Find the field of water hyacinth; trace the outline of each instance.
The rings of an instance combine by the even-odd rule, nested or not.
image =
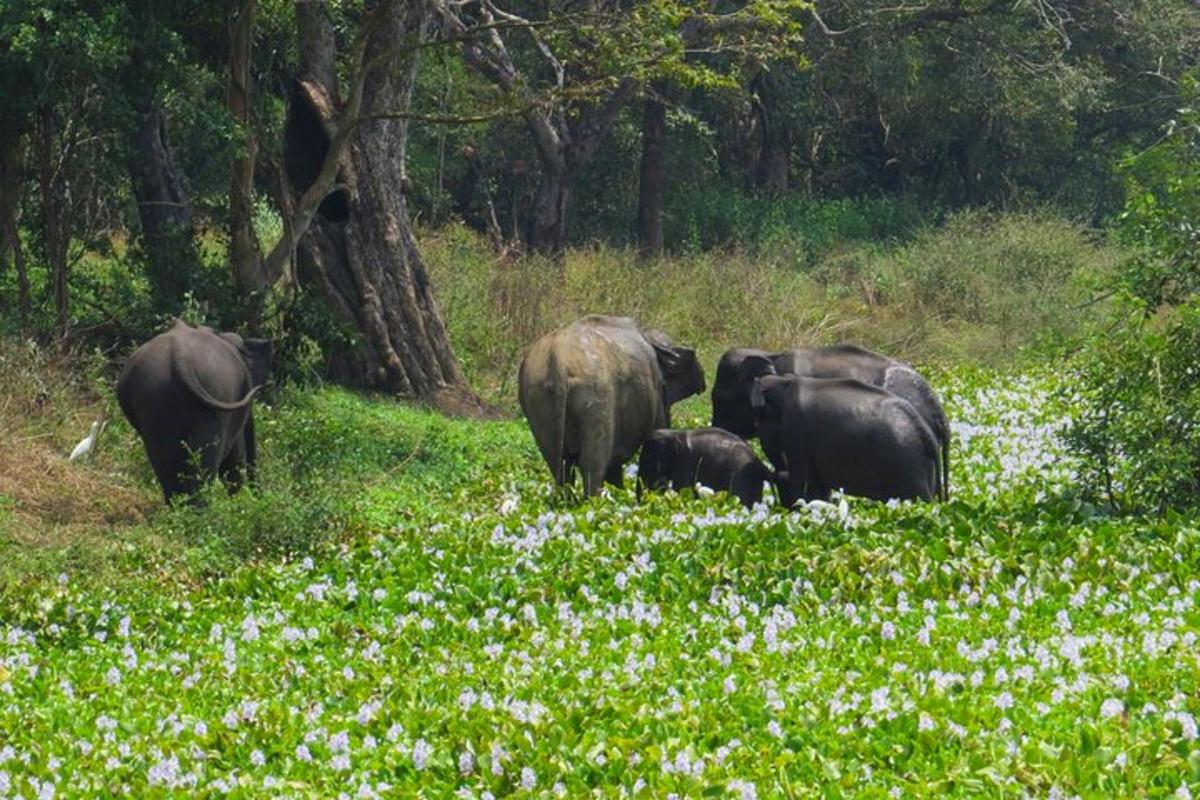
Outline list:
[[[957,435],[950,504],[878,504],[843,498],[784,514],[769,506],[747,511],[723,496],[652,495],[639,507],[629,489],[584,504],[554,496],[523,424],[450,422],[387,403],[370,403],[370,424],[449,431],[475,469],[468,483],[406,483],[418,451],[385,478],[362,482],[362,501],[336,545],[300,559],[261,559],[203,583],[171,582],[149,571],[112,587],[70,572],[36,584],[0,618],[0,799],[96,796],[375,797],[1177,797],[1200,793],[1200,644],[1200,530],[1193,519],[1148,521],[1108,519],[1071,497],[1072,465],[1056,438],[1070,402],[1049,378],[961,374],[940,382]],[[335,391],[265,413],[265,432],[306,419],[313,403],[350,403]],[[686,406],[683,422],[701,422],[702,403]]]

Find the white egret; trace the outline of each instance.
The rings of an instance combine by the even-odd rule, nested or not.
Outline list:
[[[98,438],[101,432],[106,425],[106,420],[101,419],[92,423],[90,430],[87,436],[76,445],[69,456],[68,460],[72,462],[86,457],[92,453],[95,448]]]

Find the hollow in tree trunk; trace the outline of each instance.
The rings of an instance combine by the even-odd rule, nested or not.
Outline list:
[[[415,49],[401,46],[425,38],[431,17],[428,2],[392,0],[377,7],[378,18],[367,44],[365,63],[378,65],[367,74],[363,87],[362,118],[339,162],[338,183],[345,187],[325,198],[296,251],[301,284],[320,290],[334,310],[360,334],[353,351],[337,354],[330,368],[336,377],[354,385],[392,392],[425,401],[453,414],[480,415],[486,410],[469,390],[450,345],[448,335],[414,237],[404,198],[407,120],[379,116],[403,114],[409,109],[416,68]],[[300,76],[293,88],[286,127],[285,165],[293,191],[303,191],[314,180],[330,146],[336,111],[332,64],[336,62],[327,14],[321,4],[309,2],[297,6],[302,58]]]

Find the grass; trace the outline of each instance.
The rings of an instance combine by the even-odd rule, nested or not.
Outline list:
[[[161,497],[136,435],[122,417],[112,394],[111,379],[96,362],[87,378],[89,358],[55,357],[36,347],[5,342],[0,352],[0,374],[12,392],[5,410],[0,459],[0,600],[20,594],[30,583],[54,578],[60,571],[79,572],[96,583],[119,582],[142,572],[190,584],[221,574],[243,561],[297,556],[352,534],[369,515],[370,494],[377,486],[401,486],[415,498],[428,489],[489,485],[488,464],[494,464],[494,438],[451,423],[433,412],[335,389],[318,392],[287,388],[254,409],[261,450],[258,488],[230,498],[218,484],[208,488],[203,514],[188,507],[161,509]],[[108,414],[110,422],[92,459],[71,464],[65,457],[93,420]]]
[[[276,525],[292,513],[275,491],[333,482],[343,515],[333,536],[304,556],[253,557],[193,585],[142,572],[113,585],[70,570],[6,598],[0,625],[0,789],[35,796],[53,786],[57,796],[205,794],[240,796],[557,796],[608,795],[752,797],[911,796],[1171,796],[1199,780],[1196,635],[1200,533],[1194,520],[1105,519],[1072,498],[1073,465],[1053,433],[1064,410],[1050,373],[1013,378],[977,370],[955,370],[940,382],[960,444],[951,503],[935,505],[835,501],[787,514],[766,507],[746,512],[727,497],[657,494],[638,507],[629,489],[579,505],[555,497],[522,424],[455,421],[335,390],[286,394],[264,418],[264,448],[275,452],[262,491],[164,515],[188,541]]]
[[[510,405],[521,342],[588,309],[630,313],[698,345],[709,369],[725,345],[859,338],[926,363],[954,424],[953,500],[942,504],[882,504],[846,498],[785,513],[768,506],[746,511],[725,495],[659,494],[638,505],[629,487],[586,502],[556,494],[522,421],[455,421],[399,403],[331,388],[285,388],[255,409],[262,454],[260,485],[231,497],[213,486],[204,509],[163,509],[136,438],[116,415],[92,461],[68,464],[64,454],[113,403],[105,360],[85,354],[63,359],[26,345],[0,344],[0,556],[0,796],[267,796],[1026,797],[1186,797],[1200,786],[1199,519],[1106,517],[1077,496],[1076,467],[1057,436],[1073,402],[1054,361],[1038,361],[1037,340],[1075,336],[1076,312],[1058,313],[1114,255],[1066,222],[987,216],[964,217],[891,248],[854,247],[812,265],[718,254],[637,267],[626,252],[574,251],[564,265],[495,262],[462,232],[443,232],[427,248],[459,354],[490,397]],[[674,415],[683,427],[707,421],[707,398],[691,398]]]
[[[422,244],[456,350],[470,375],[489,401],[513,406],[515,372],[526,347],[541,334],[590,312],[632,316],[697,348],[710,375],[721,352],[733,344],[781,348],[851,340],[924,366],[962,364],[1002,367],[1035,361],[1047,343],[1057,349],[1079,338],[1087,322],[1106,313],[1104,304],[1090,304],[1091,290],[1122,259],[1122,252],[1083,227],[1047,213],[969,213],[952,216],[944,225],[919,231],[903,244],[852,242],[824,247],[817,258],[783,245],[757,253],[722,251],[671,257],[641,266],[631,251],[600,247],[571,250],[561,265],[538,259],[496,259],[477,235],[457,227],[431,233]]]

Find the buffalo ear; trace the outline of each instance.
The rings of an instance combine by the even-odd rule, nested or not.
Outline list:
[[[694,349],[674,344],[665,333],[655,330],[641,330],[643,337],[654,350],[666,387],[666,405],[669,406],[682,399],[705,390],[705,378]]]
[[[762,387],[760,379],[755,378],[752,383],[750,393],[750,404],[752,409],[757,412],[761,412],[766,407],[766,399]]]
[[[764,378],[755,378],[751,386],[750,397],[751,409],[756,419],[773,419],[779,417],[779,411],[772,401],[770,391],[779,380],[774,377],[768,376]]]
[[[756,378],[768,375],[776,375],[777,371],[773,361],[769,357],[762,355],[748,355],[743,360],[739,366],[739,373],[742,380],[747,381]]]
[[[271,340],[255,338],[251,338],[243,341],[238,349],[250,372],[253,385],[258,386],[266,382],[270,369],[273,353],[273,344]]]

